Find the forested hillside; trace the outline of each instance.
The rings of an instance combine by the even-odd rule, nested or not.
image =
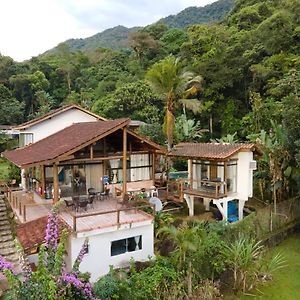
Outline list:
[[[162,19],[160,21],[172,28],[184,28],[191,25],[198,24],[206,24],[219,21],[221,20],[230,12],[234,5],[234,0],[220,0],[208,5],[201,7],[189,7],[184,10],[176,15],[172,15]]]
[[[99,48],[83,52],[81,51],[72,52],[66,43],[59,46],[57,52],[35,58],[23,63],[17,63],[5,56],[0,56],[0,98],[1,106],[0,123],[5,124],[20,123],[64,104],[72,102],[80,104],[108,118],[116,118],[126,116],[153,124],[153,128],[161,128],[164,119],[165,91],[153,88],[150,76],[145,76],[160,60],[162,65],[169,54],[181,59],[177,72],[173,76],[181,76],[182,72],[187,70],[202,77],[202,81],[198,81],[197,89],[192,93],[184,95],[186,99],[195,98],[201,102],[201,108],[188,111],[189,105],[174,104],[175,124],[187,123],[185,132],[180,132],[180,125],[175,131],[175,141],[187,139],[200,128],[210,130],[203,138],[210,139],[236,133],[235,137],[241,140],[246,139],[247,135],[264,129],[268,131],[272,126],[270,119],[278,123],[285,122],[295,141],[300,138],[298,110],[293,109],[299,104],[292,96],[298,97],[299,88],[300,40],[300,0],[281,1],[277,0],[239,0],[232,12],[221,24],[199,25],[190,26],[187,30],[170,28],[161,23],[150,25],[129,36],[130,51],[117,51],[109,49]]]
[[[229,12],[233,6],[234,0],[220,0],[204,7],[189,7],[176,15],[172,15],[162,19],[159,21],[171,28],[184,28],[191,25],[198,24],[202,24],[214,22],[222,20]],[[128,35],[132,32],[138,31],[141,28],[137,27],[128,28],[123,26],[118,26],[105,30],[90,37],[82,39],[70,39],[65,42],[70,48],[73,51],[80,50],[84,51],[101,47],[117,50],[128,50],[129,46],[127,41]],[[48,51],[47,53],[55,51],[57,49],[55,48]]]
[[[123,26],[117,26],[112,28],[105,30],[90,37],[82,39],[71,39],[64,42],[69,46],[71,50],[82,50],[95,49],[101,47],[113,49],[117,50],[124,49],[128,49],[128,45],[127,41],[129,32],[134,32],[140,29],[137,27],[128,28]]]

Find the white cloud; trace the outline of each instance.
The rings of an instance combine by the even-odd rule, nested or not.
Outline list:
[[[213,0],[127,0],[119,0],[1,0],[0,21],[0,53],[11,57],[18,61],[30,58],[44,52],[49,49],[54,47],[59,43],[71,38],[83,38],[117,25],[123,25],[128,27],[137,26],[143,26],[156,21],[162,17],[177,13],[186,7],[191,6],[202,6],[215,1]]]

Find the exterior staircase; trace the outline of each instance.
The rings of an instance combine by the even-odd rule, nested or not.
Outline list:
[[[12,263],[17,268],[18,268],[19,262],[19,255],[17,251],[14,243],[14,239],[12,234],[11,225],[9,221],[9,217],[8,217],[6,204],[3,195],[0,195],[0,255],[4,257],[7,261]]]

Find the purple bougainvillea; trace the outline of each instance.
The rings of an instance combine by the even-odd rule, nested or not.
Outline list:
[[[79,271],[79,266],[88,248],[88,240],[85,241],[72,269],[71,273],[66,273],[66,266],[64,260],[64,244],[66,240],[67,233],[64,229],[59,236],[59,229],[57,207],[54,207],[49,214],[45,238],[45,245],[41,245],[39,255],[39,261],[37,266],[37,270],[33,272],[26,261],[21,245],[17,243],[17,247],[21,258],[20,262],[22,269],[22,277],[15,271],[11,263],[8,262],[0,255],[0,272],[9,277],[10,289],[9,293],[17,300],[31,299],[35,300],[40,299],[76,299],[97,300],[92,293],[92,286],[88,280],[88,276],[83,276]]]
[[[46,230],[45,242],[45,246],[48,248],[50,247],[55,251],[57,247],[58,242],[59,232],[58,217],[56,212],[52,209],[48,216],[48,220]]]
[[[11,263],[6,261],[5,258],[0,255],[0,272],[2,272],[6,270],[12,271],[11,272],[15,275],[17,275],[18,274]]]

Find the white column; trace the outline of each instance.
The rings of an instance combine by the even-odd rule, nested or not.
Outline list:
[[[194,216],[194,197],[195,196],[191,195],[184,194],[184,199],[185,197],[189,210],[189,216]]]
[[[208,211],[210,210],[210,203],[211,199],[207,198],[203,198],[203,203],[205,207],[205,210]]]
[[[243,219],[243,211],[245,203],[245,200],[243,200],[239,199],[238,206],[238,208],[239,220]]]
[[[28,188],[26,186],[26,171],[25,169],[21,169],[21,187],[24,189]]]
[[[213,203],[216,204],[216,205],[221,213],[223,218],[223,220],[227,221],[228,215],[228,200],[214,200]]]

